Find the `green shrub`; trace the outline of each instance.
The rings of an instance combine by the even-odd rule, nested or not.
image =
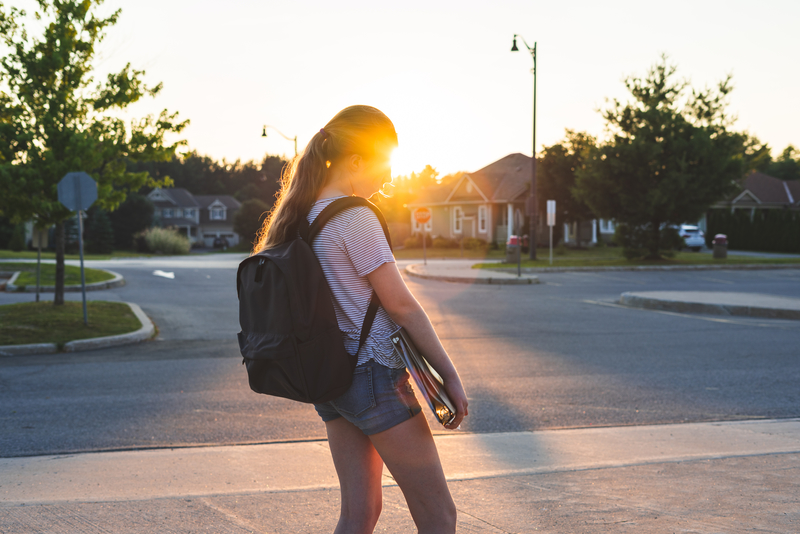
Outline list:
[[[650,245],[653,239],[653,235],[648,226],[633,226],[625,224],[617,224],[614,236],[614,242],[623,247],[623,256],[629,260],[641,258],[649,255]],[[672,227],[665,227],[660,230],[659,245],[659,255],[663,257],[674,257],[676,250],[679,250],[685,246],[685,242],[679,234],[677,229]]]
[[[154,227],[145,231],[144,237],[148,250],[152,252],[168,255],[187,254],[190,249],[190,244],[188,238],[171,228],[164,228]]]
[[[113,252],[114,244],[114,234],[112,225],[107,212],[94,206],[88,210],[88,217],[86,221],[85,234],[85,246],[86,252],[100,254],[108,254]]]
[[[567,253],[567,249],[566,244],[562,241],[561,240],[554,248],[554,254],[558,256],[562,256],[566,254]]]
[[[414,235],[404,240],[404,248],[409,249],[422,248],[423,244],[422,240],[420,235]],[[431,247],[433,242],[431,236],[426,234],[425,237],[426,245]]]
[[[12,232],[11,238],[9,242],[9,247],[12,251],[17,252],[22,251],[25,247],[25,229],[23,224],[17,224],[14,228]]]
[[[465,238],[462,242],[464,249],[473,250],[484,250],[488,247],[488,243],[483,239],[471,237],[472,238]]]
[[[707,245],[711,247],[714,236],[719,233],[727,235],[729,249],[773,252],[796,253],[800,252],[800,212],[786,209],[758,209],[751,215],[750,210],[737,210],[733,213],[726,209],[711,209],[707,215],[707,226],[706,239]]]
[[[459,248],[459,243],[457,240],[440,237],[438,237],[433,240],[433,248],[439,248],[443,249],[450,248]]]

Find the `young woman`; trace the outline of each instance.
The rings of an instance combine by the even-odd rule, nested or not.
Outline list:
[[[334,306],[345,346],[351,354],[358,350],[361,325],[374,289],[382,303],[365,344],[358,353],[358,362],[350,389],[339,398],[314,406],[326,425],[329,444],[341,488],[341,514],[335,533],[372,533],[382,509],[381,470],[385,464],[403,492],[419,533],[455,533],[456,509],[449,492],[432,435],[409,382],[409,377],[389,338],[400,327],[404,327],[422,353],[443,378],[446,390],[457,410],[456,418],[447,428],[456,429],[468,412],[466,395],[457,372],[441,344],[427,316],[403,281],[376,215],[366,207],[354,207],[337,214],[324,227],[312,245],[334,296]],[[313,137],[303,153],[285,173],[279,198],[260,232],[255,252],[278,245],[293,235],[302,216],[310,223],[332,200],[351,195],[369,198],[391,181],[390,156],[398,141],[392,122],[380,110],[367,106],[353,106],[343,109]]]

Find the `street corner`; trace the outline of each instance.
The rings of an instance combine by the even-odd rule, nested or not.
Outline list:
[[[519,275],[481,269],[472,269],[473,262],[457,261],[459,262],[448,262],[421,264],[411,264],[405,267],[405,272],[410,276],[423,279],[457,283],[497,285],[526,285],[539,284],[540,280],[537,276],[526,273]]]
[[[781,319],[800,320],[800,299],[757,293],[694,291],[647,291],[645,292],[623,292],[618,300],[619,304],[629,307],[686,313],[752,317],[772,319]]]

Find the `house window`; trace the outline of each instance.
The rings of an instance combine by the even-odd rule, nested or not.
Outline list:
[[[614,224],[612,220],[607,220],[601,219],[600,222],[600,232],[603,233],[614,233],[615,229],[614,228]]]
[[[487,208],[484,204],[478,207],[478,220],[479,232],[483,233],[487,233]]]
[[[195,210],[192,208],[185,208],[183,211],[183,217],[186,218],[193,219],[195,216]]]
[[[166,219],[169,218],[173,218],[174,216],[174,210],[171,208],[164,208],[162,211],[162,217]]]
[[[225,220],[225,209],[221,208],[212,208],[210,211],[210,219],[213,220]]]
[[[453,208],[452,214],[453,218],[453,232],[457,234],[462,234],[462,228],[463,210],[458,206]]]

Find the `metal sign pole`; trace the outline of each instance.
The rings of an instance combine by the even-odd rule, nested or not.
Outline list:
[[[554,264],[553,263],[553,227],[552,224],[549,228],[550,249],[550,265]]]
[[[427,237],[424,223],[422,226],[423,253],[424,261],[424,265],[427,265],[427,261],[426,246]]]
[[[80,262],[81,282],[84,325],[88,326],[88,319],[86,298],[85,281],[83,242],[83,233],[82,210],[80,207],[82,205],[81,192],[79,177],[76,175],[73,179],[78,209],[77,211],[79,235],[79,246]]]
[[[35,301],[38,302],[40,301],[40,276],[41,254],[41,231],[38,232],[37,259],[36,284],[36,297]]]

